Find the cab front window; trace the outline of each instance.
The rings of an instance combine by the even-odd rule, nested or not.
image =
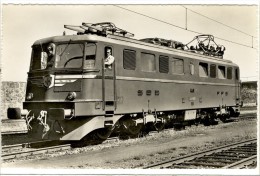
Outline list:
[[[61,44],[57,46],[56,51],[55,68],[81,68],[83,63],[84,45],[82,44],[72,44],[69,43],[65,44]]]
[[[44,44],[36,45],[32,46],[32,58],[31,65],[30,69],[33,70],[44,70],[51,67],[51,63],[54,63],[55,53],[55,45],[54,43],[50,43],[48,44]]]
[[[32,59],[30,69],[33,70],[42,70],[46,69],[47,65],[48,57],[47,49],[48,45],[47,44],[43,44],[41,45],[36,45],[32,46]]]

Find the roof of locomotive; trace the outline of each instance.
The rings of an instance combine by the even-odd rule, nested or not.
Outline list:
[[[142,48],[148,50],[154,50],[160,52],[164,52],[168,54],[172,54],[179,55],[185,57],[190,57],[196,59],[201,59],[209,61],[215,61],[227,63],[237,66],[236,64],[229,60],[213,57],[191,52],[185,50],[181,50],[167,47],[153,44],[142,41],[135,39],[116,35],[108,34],[106,37],[94,34],[86,34],[82,35],[68,35],[56,36],[45,38],[35,41],[33,45],[39,45],[43,43],[58,42],[62,43],[65,42],[72,41],[70,42],[83,41],[89,41],[96,42],[100,41],[105,42],[119,44],[129,46]]]

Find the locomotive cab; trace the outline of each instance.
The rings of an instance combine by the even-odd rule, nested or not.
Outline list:
[[[115,63],[111,64],[107,68],[104,63],[106,55],[105,51],[109,49],[111,53],[114,49],[110,46],[105,46],[97,41],[91,39],[91,36],[83,38],[76,36],[59,36],[36,41],[32,47],[31,65],[28,74],[25,102],[23,104],[23,111],[20,112],[15,109],[10,108],[8,112],[8,116],[24,116],[28,127],[28,131],[33,137],[47,139],[59,139],[69,134],[69,137],[65,137],[64,140],[78,140],[84,137],[85,134],[97,129],[102,128],[106,130],[112,126],[120,116],[112,120],[107,116],[113,116],[115,108]],[[85,123],[90,127],[84,127],[81,135],[71,133],[76,127],[77,129]],[[93,118],[97,116],[101,116],[98,118]]]
[[[28,74],[28,80],[26,101],[51,101],[74,100],[77,95],[77,99],[81,99],[83,98],[81,94],[83,72],[90,74],[96,71],[95,68],[96,48],[96,44],[92,42],[73,42],[70,40],[65,43],[41,43],[41,41],[32,46],[32,56],[30,70]],[[70,92],[69,94],[65,92]]]

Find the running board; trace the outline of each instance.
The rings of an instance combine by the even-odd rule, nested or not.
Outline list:
[[[109,117],[114,116],[114,111],[105,111],[105,117]]]

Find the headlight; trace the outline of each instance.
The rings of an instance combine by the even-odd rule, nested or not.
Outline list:
[[[75,99],[77,94],[75,93],[77,92],[69,92],[67,98],[69,100],[74,100]]]
[[[33,93],[28,93],[26,97],[26,100],[32,100],[33,96]]]
[[[50,43],[47,48],[48,52],[49,57],[50,56],[53,56],[55,52],[55,44],[54,43]]]

